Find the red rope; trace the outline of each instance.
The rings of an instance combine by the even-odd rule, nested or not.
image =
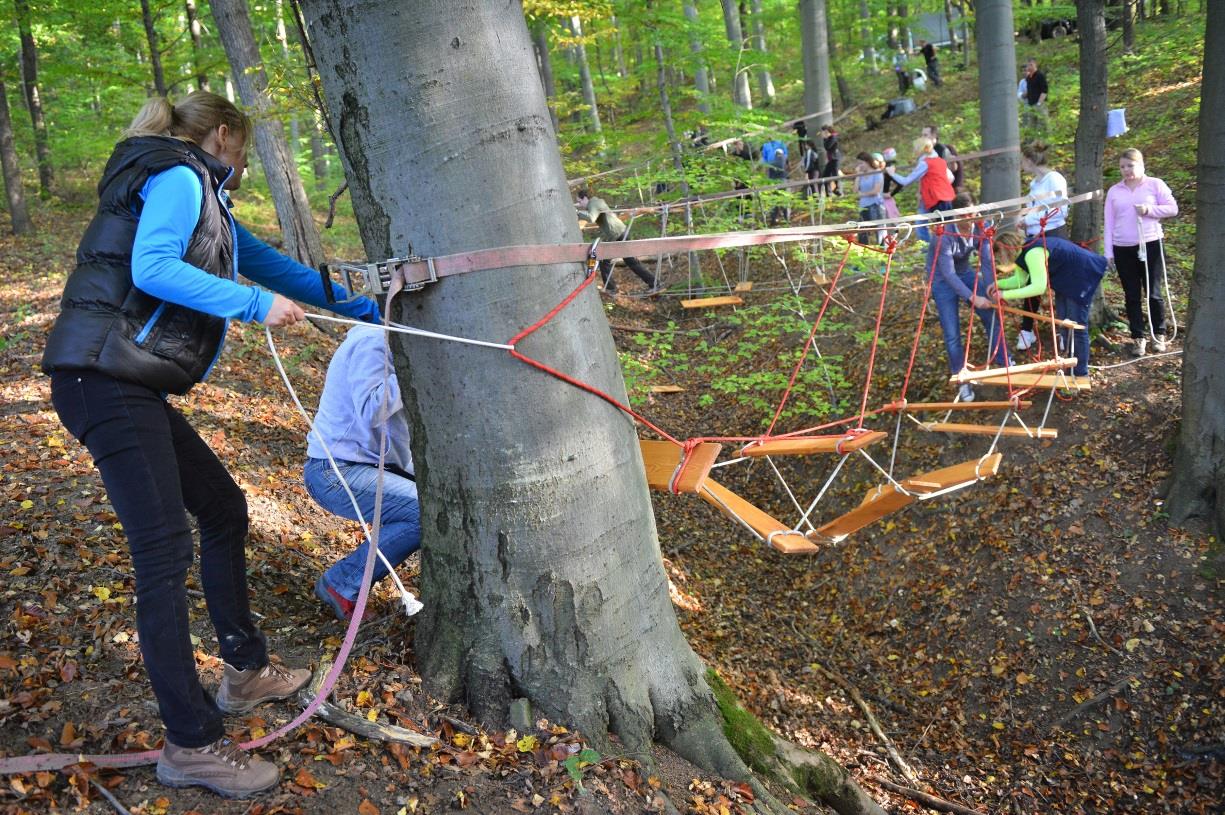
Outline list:
[[[871,347],[863,392],[856,430],[862,430],[863,422],[867,415],[867,404],[871,386],[881,327],[883,322],[884,310],[892,264],[897,245],[896,238],[891,235],[888,239],[888,250],[882,283],[882,289]]]
[[[905,402],[913,371],[915,366],[920,339],[925,321],[926,310],[930,301],[939,254],[940,242],[943,238],[943,226],[937,226],[933,228],[937,235],[937,242],[927,280],[919,318],[899,400]]]

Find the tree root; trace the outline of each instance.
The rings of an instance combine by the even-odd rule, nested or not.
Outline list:
[[[360,736],[377,741],[401,743],[416,747],[430,747],[438,743],[438,739],[398,726],[380,724],[348,712],[337,706],[325,701],[317,708],[315,716],[333,725]],[[317,694],[330,667],[330,662],[323,662],[315,673],[310,684],[299,693],[299,701],[305,707]]]
[[[957,815],[984,815],[982,811],[935,796],[921,791],[898,785],[884,779],[874,778],[873,780],[884,788],[920,803],[925,807],[940,811],[953,813]]]

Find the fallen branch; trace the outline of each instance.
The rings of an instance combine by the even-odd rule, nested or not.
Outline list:
[[[89,780],[91,785],[109,802],[120,815],[132,815],[130,811],[124,807],[122,803],[104,786],[95,779],[91,777]]]
[[[1077,706],[1064,715],[1052,725],[1051,730],[1060,728],[1086,711],[1118,693],[1136,677],[1132,675],[1128,675],[1117,681],[1105,690]]]
[[[350,713],[335,705],[325,701],[317,708],[315,716],[328,723],[369,739],[386,742],[404,743],[416,747],[430,747],[438,743],[438,739],[395,725],[385,725],[370,721],[360,716]],[[315,673],[310,684],[299,695],[299,701],[304,707],[317,695],[331,664],[324,661]]]
[[[348,189],[348,182],[346,179],[340,186],[329,198],[329,208],[327,217],[323,228],[328,229],[332,227],[335,215],[336,205],[338,198]]]
[[[958,815],[986,815],[980,810],[972,808],[917,790],[905,787],[886,780],[873,776],[872,780],[886,789],[909,798],[929,808]]]
[[[1114,653],[1122,659],[1125,659],[1125,655],[1120,651],[1107,643],[1100,635],[1092,618],[1087,608],[1082,607],[1081,610],[1083,614],[1088,622],[1091,631],[1094,637],[1105,647]]]

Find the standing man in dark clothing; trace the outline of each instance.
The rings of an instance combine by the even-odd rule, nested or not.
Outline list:
[[[606,242],[624,240],[628,232],[628,228],[612,211],[603,199],[591,196],[589,190],[581,189],[577,192],[576,198],[579,217],[597,225],[601,239]],[[622,262],[647,285],[649,293],[655,293],[658,289],[655,276],[649,271],[634,257],[621,257]],[[616,284],[612,277],[614,260],[610,258],[599,261],[599,268],[605,292],[615,294],[617,290]]]
[[[926,40],[920,39],[920,52],[925,61],[928,77],[931,82],[937,87],[942,86],[942,80],[940,76],[938,59],[936,49],[934,45]]]
[[[1026,128],[1032,128],[1040,132],[1045,132],[1048,124],[1047,99],[1049,89],[1046,77],[1038,68],[1038,60],[1034,57],[1029,57],[1026,66],[1026,83],[1025,106],[1023,112],[1022,125]]]

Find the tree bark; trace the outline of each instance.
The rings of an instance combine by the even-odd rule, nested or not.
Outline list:
[[[1121,0],[1122,7],[1121,11],[1122,21],[1122,40],[1125,53],[1130,54],[1134,52],[1135,44],[1135,0]]]
[[[619,77],[624,78],[628,77],[628,69],[626,64],[622,42],[621,29],[615,14],[610,17],[610,22],[613,32],[613,54],[615,63]]]
[[[1213,524],[1218,542],[1225,533],[1225,368],[1220,363],[1225,350],[1225,336],[1219,328],[1225,320],[1225,250],[1218,233],[1225,214],[1225,120],[1219,113],[1225,108],[1225,5],[1208,2],[1199,121],[1198,178],[1196,197],[1196,245],[1195,264],[1188,300],[1188,322],[1184,340],[1181,420],[1167,505],[1172,523],[1180,524],[1193,517],[1207,517]]]
[[[285,253],[306,265],[316,267],[325,260],[318,230],[315,224],[301,178],[287,144],[282,123],[270,115],[271,103],[267,91],[267,79],[257,45],[254,40],[246,0],[210,0],[219,35],[233,71],[239,94],[252,116],[255,144],[276,210],[282,233]]]
[[[832,67],[842,109],[846,110],[853,106],[854,102],[849,85],[839,66],[837,46],[837,41],[827,16],[826,24],[827,46],[829,63]]]
[[[12,233],[16,235],[26,234],[33,230],[33,223],[29,215],[25,201],[18,156],[15,146],[12,123],[8,104],[6,87],[2,77],[0,77],[0,166],[2,170],[11,224]]]
[[[510,701],[525,697],[540,715],[576,726],[600,752],[611,749],[610,733],[620,737],[617,753],[643,754],[656,739],[698,765],[727,778],[749,781],[767,797],[721,731],[721,718],[702,665],[683,637],[672,609],[633,424],[609,404],[492,350],[397,337],[392,340],[412,437],[422,508],[422,611],[413,648],[426,691],[443,700],[465,703],[485,724],[505,726]],[[431,256],[509,245],[582,241],[541,87],[522,79],[534,70],[529,35],[518,4],[472,3],[459,15],[450,0],[418,0],[411,14],[394,14],[400,0],[304,0],[312,41],[337,132],[363,244],[372,261],[414,251]],[[505,339],[531,324],[586,276],[581,263],[506,268],[448,278],[393,303],[391,312],[403,322],[449,335]],[[621,399],[626,398],[617,356],[598,296],[591,287],[518,348]]]
[[[736,0],[721,0],[726,34],[730,47],[735,55],[731,89],[734,104],[752,110],[752,98],[747,71],[742,65],[744,50],[744,36],[742,31],[739,11]]]
[[[759,59],[764,60],[767,54],[764,21],[762,17],[762,7],[761,0],[751,0],[751,16],[753,32],[753,42],[754,48],[760,55]],[[766,65],[762,64],[756,71],[758,81],[759,93],[762,99],[762,104],[767,106],[773,102],[775,94],[775,90],[770,71]]]
[[[32,34],[30,13],[28,0],[14,0],[20,41],[22,84],[25,103],[30,115],[34,134],[35,151],[39,177],[40,196],[46,198],[50,196],[53,182],[53,172],[50,158],[48,134],[41,99],[40,87],[38,81],[38,58],[36,44]]]
[[[551,119],[555,132],[559,131],[559,123],[555,106],[556,88],[549,49],[548,34],[548,27],[546,22],[538,19],[531,27],[531,32],[538,71],[549,109]]]
[[[576,39],[574,50],[575,57],[579,68],[583,99],[589,110],[588,118],[592,132],[599,135],[602,131],[598,106],[593,81],[588,62],[585,45],[582,40],[583,32],[581,19],[577,16],[571,16],[570,21],[571,31]]]
[[[874,34],[872,28],[872,14],[867,0],[859,0],[859,14],[861,22],[860,32],[863,45],[863,57],[866,65],[870,65],[872,74],[878,73],[877,53],[874,42]]]
[[[189,32],[191,37],[193,49],[193,60],[196,73],[196,84],[198,90],[209,91],[210,87],[206,69],[204,64],[202,34],[202,27],[200,23],[196,4],[196,0],[185,0],[185,9]]]
[[[800,0],[800,19],[804,88],[804,112],[809,133],[823,125],[832,122],[832,96],[830,82],[826,0]]]
[[[660,104],[673,161],[673,167],[680,179],[682,198],[690,198],[690,187],[685,174],[683,159],[683,150],[676,133],[666,79],[664,54],[662,45],[657,38],[654,44],[654,53],[657,65],[657,88],[660,100]],[[688,272],[691,280],[699,268],[697,253],[690,250],[687,254]],[[693,228],[692,205],[686,202],[684,210],[686,233],[692,234]]]
[[[276,20],[275,33],[276,39],[281,48],[282,55],[288,64],[290,52],[286,28],[284,20],[284,0],[276,0],[275,8]],[[301,136],[298,115],[291,112],[288,118],[289,132],[289,147],[290,157],[296,166],[297,155],[300,148]]]
[[[1105,7],[1104,0],[1077,0],[1079,40],[1080,112],[1075,139],[1075,155],[1074,194],[1102,189],[1108,101]],[[1100,202],[1089,201],[1074,205],[1072,215],[1072,239],[1081,242],[1096,240],[1101,236],[1103,225],[1103,208]]]
[[[1016,64],[1012,8],[1010,0],[979,0],[975,6],[975,34],[979,71],[978,86],[983,149],[1012,148],[1009,152],[984,158],[981,163],[982,180],[981,200],[987,203],[1020,196],[1019,146],[1019,128],[1015,78]]]
[[[159,38],[149,0],[141,0],[142,18],[150,53],[150,60],[153,76],[155,90],[158,96],[166,97],[168,93],[162,65]]]
[[[703,56],[703,48],[701,36],[698,26],[698,11],[693,0],[683,0],[683,9],[689,33],[690,50],[693,56],[694,80],[698,97],[697,102],[697,109],[705,114],[711,114],[710,95],[711,90],[708,75],[708,69]]]

